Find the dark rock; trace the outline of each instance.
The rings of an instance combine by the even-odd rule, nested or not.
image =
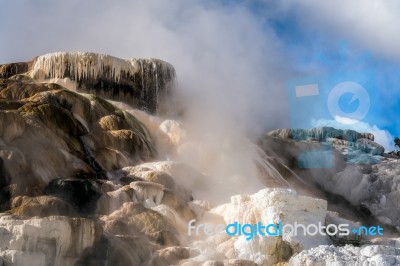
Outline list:
[[[59,197],[73,205],[78,211],[80,213],[84,215],[89,215],[94,213],[96,209],[96,204],[101,195],[101,193],[95,182],[90,180],[76,179],[55,179],[50,182],[46,188],[44,193],[47,195],[53,195]]]
[[[29,67],[29,63],[21,62],[23,63],[15,63],[0,65],[0,78],[8,78],[15,75],[24,73],[28,71]]]
[[[10,188],[8,185],[0,190],[0,212],[3,212],[10,209],[11,193]]]
[[[81,258],[77,261],[76,266],[86,266],[109,265],[121,266],[132,265],[169,265],[167,264],[159,264],[149,263],[153,255],[156,245],[152,245],[148,240],[142,237],[120,236],[107,236],[103,235],[93,246],[85,250]]]
[[[0,110],[16,110],[23,106],[25,104],[19,101],[11,101],[4,99],[0,99]]]
[[[120,178],[119,181],[122,185],[128,185],[133,182],[137,182],[144,181],[144,179],[139,177],[130,177],[124,176]]]

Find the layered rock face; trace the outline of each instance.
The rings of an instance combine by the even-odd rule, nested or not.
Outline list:
[[[1,65],[0,94],[0,205],[2,213],[0,227],[2,231],[1,257],[3,265],[83,265],[121,258],[124,263],[115,265],[139,265],[143,262],[153,260],[152,252],[161,248],[154,248],[149,239],[161,245],[179,244],[179,240],[174,227],[159,213],[143,207],[154,194],[147,186],[156,186],[171,207],[160,208],[165,212],[183,211],[187,200],[178,198],[162,185],[139,178],[132,178],[131,182],[121,181],[114,182],[108,181],[117,170],[154,159],[157,155],[154,139],[147,127],[133,115],[116,107],[106,100],[94,94],[82,94],[76,91],[97,92],[97,84],[103,84],[101,95],[111,90],[123,92],[134,100],[131,105],[155,113],[158,107],[158,96],[171,89],[166,84],[174,78],[174,70],[170,65],[159,60],[136,60],[126,61],[107,56],[83,53],[61,53],[39,57],[28,63]],[[150,248],[143,253],[136,256],[126,252],[126,245],[137,244],[135,237],[140,237]],[[76,82],[77,91],[70,90],[53,82],[68,77]],[[134,214],[138,216],[132,221],[127,219],[125,227],[135,224],[138,231],[133,229],[131,234],[121,230],[122,219]],[[139,233],[147,222],[150,229],[154,221],[159,226],[143,234]],[[97,254],[99,248],[111,251],[110,255],[103,257]],[[121,208],[121,210],[109,218],[99,219],[99,215],[108,215]],[[121,212],[124,206],[129,206],[128,213]],[[161,197],[152,206],[161,205]],[[148,222],[141,220],[147,216]],[[135,181],[139,183],[128,186]]]
[[[153,158],[156,153],[150,134],[145,126],[132,115],[118,109],[103,99],[93,95],[83,95],[68,90],[58,85],[50,83],[36,83],[32,80],[18,81],[7,79],[0,82],[0,121],[0,143],[1,147],[0,156],[2,181],[1,186],[3,198],[2,205],[7,203],[7,195],[11,196],[23,195],[32,196],[43,190],[49,182],[55,179],[84,176],[92,177],[98,179],[106,179],[106,173],[111,170],[116,169]]]

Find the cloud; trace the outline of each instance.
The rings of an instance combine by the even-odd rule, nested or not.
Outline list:
[[[98,1],[92,0],[48,1],[40,0],[34,1],[9,1],[0,10],[1,26],[0,63],[26,61],[38,55],[59,51],[89,51],[109,54],[121,58],[145,57],[160,58],[173,64],[177,71],[179,86],[178,91],[186,106],[186,126],[191,134],[193,145],[199,147],[207,157],[214,159],[217,176],[231,177],[235,180],[233,188],[226,191],[237,193],[243,192],[243,184],[253,185],[252,189],[260,189],[254,178],[254,158],[259,156],[242,136],[256,133],[261,130],[289,127],[288,103],[285,91],[285,81],[293,76],[294,61],[282,40],[278,38],[272,25],[266,22],[293,14],[300,30],[317,33],[332,32],[330,39],[334,40],[338,36],[346,36],[358,42],[361,47],[370,48],[383,54],[399,55],[396,45],[399,43],[397,18],[393,14],[396,4],[392,0],[390,5],[374,2],[377,7],[372,8],[360,1],[352,2],[338,1],[334,4],[326,1],[280,1],[261,14],[263,7],[256,12],[245,2],[186,0],[164,1],[147,0]],[[182,158],[188,160],[193,146],[189,146],[188,152],[182,151]],[[305,51],[309,49],[308,43],[298,39]],[[365,131],[378,128],[365,124]],[[372,20],[369,14],[374,14]]]
[[[182,94],[188,99],[196,99],[187,103],[190,107],[190,114],[205,128],[220,127],[242,131],[283,127],[288,127],[290,122],[284,82],[293,76],[295,62],[288,55],[287,46],[276,35],[269,21],[292,16],[301,31],[314,32],[314,38],[323,33],[332,41],[340,37],[348,37],[367,49],[372,49],[378,53],[394,55],[400,54],[398,46],[400,36],[397,12],[399,5],[396,0],[382,1],[343,1],[282,0],[278,2],[262,1],[255,12],[251,5],[241,0],[235,3],[224,1],[153,1],[81,1],[75,0],[59,2],[39,0],[34,1],[9,1],[0,11],[1,22],[0,63],[25,61],[41,54],[57,51],[90,51],[110,54],[121,58],[144,57],[156,57],[170,62],[176,67]],[[299,43],[309,49],[306,41],[299,38]]]
[[[381,56],[399,61],[400,59],[400,48],[398,44],[400,41],[400,17],[398,16],[400,9],[400,2],[396,0],[389,0],[385,1],[375,0],[358,0],[348,1],[344,0],[330,1],[306,0],[284,0],[279,2],[279,9],[281,13],[290,14],[296,17],[298,22],[310,32],[317,35],[321,34],[330,35],[332,39],[339,38],[351,40],[364,50],[368,50]]]
[[[37,55],[57,51],[90,51],[110,54],[121,58],[144,57],[160,58],[173,64],[177,71],[179,88],[177,94],[187,108],[184,119],[185,129],[189,131],[188,149],[180,149],[179,159],[191,163],[195,168],[204,170],[214,176],[236,180],[229,188],[224,188],[228,195],[243,193],[246,186],[254,192],[262,186],[257,179],[258,171],[254,162],[260,155],[258,150],[242,136],[256,136],[258,132],[267,128],[287,127],[289,121],[287,113],[287,100],[284,87],[290,68],[280,42],[272,28],[265,24],[244,5],[223,3],[218,1],[183,0],[169,1],[96,1],[92,0],[82,1],[75,0],[59,2],[39,1],[29,1],[8,3],[7,10],[0,11],[1,18],[4,22],[0,30],[0,61],[27,61]],[[212,181],[203,180],[211,186],[219,187],[220,178]],[[206,169],[201,169],[203,160],[214,162],[206,165]],[[199,154],[204,156],[196,161]]]
[[[15,3],[11,1],[0,13],[3,22],[0,31],[2,38],[0,45],[0,62],[26,61],[37,55],[57,51],[90,51],[110,54],[121,58],[144,57],[154,57],[168,61],[175,66],[183,93],[188,95],[187,99],[197,99],[190,103],[190,109],[200,119],[201,113],[209,119],[214,117],[227,123],[231,123],[240,130],[261,125],[261,121],[266,121],[262,127],[283,126],[288,121],[284,82],[289,71],[281,46],[272,29],[264,24],[243,5],[237,4],[230,5],[212,1],[136,1],[73,1],[60,2],[40,1],[33,3],[29,1]]]

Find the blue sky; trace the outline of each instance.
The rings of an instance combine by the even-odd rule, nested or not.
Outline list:
[[[284,13],[265,21],[266,27],[271,26],[283,44],[284,53],[288,54],[291,59],[291,65],[295,73],[289,81],[288,91],[289,105],[291,120],[294,116],[296,120],[291,122],[292,127],[323,125],[354,129],[362,131],[369,128],[383,130],[390,134],[388,138],[389,143],[384,143],[387,148],[393,148],[391,137],[400,135],[400,125],[397,117],[400,110],[400,81],[397,51],[386,53],[376,47],[365,45],[365,40],[361,41],[353,35],[346,33],[346,29],[336,30],[332,26],[324,25],[324,20],[320,20],[321,25],[317,27],[311,27],[309,23],[305,22],[306,18],[298,14],[302,11],[288,9]],[[319,97],[312,97],[302,105],[296,106],[295,98],[290,98],[290,91],[295,84],[308,83],[327,83],[322,90],[328,91],[339,81],[351,81],[360,82],[368,92],[371,99],[369,112],[361,121],[350,126],[334,120],[332,116],[326,109],[326,95]],[[360,105],[360,101],[351,101],[351,94],[341,96],[339,105],[346,112],[352,112]],[[371,28],[368,34],[378,42],[390,41],[390,36],[373,36],[375,29]],[[342,19],[333,7],[331,16],[336,17],[332,20]],[[254,11],[258,16],[262,16],[258,5],[253,7]],[[346,2],[341,2],[343,7],[335,8],[339,10],[347,7]],[[397,4],[391,12],[400,11]],[[398,26],[393,32],[400,34]],[[303,120],[299,122],[302,113],[304,115]],[[315,6],[314,12],[321,11]],[[371,12],[369,20],[374,20]],[[383,7],[388,12],[389,6]],[[276,4],[272,4],[272,8],[276,8]],[[375,22],[379,25],[379,18]],[[382,28],[386,26],[383,22]]]
[[[354,128],[361,130],[385,130],[393,136],[400,135],[397,114],[400,108],[398,64],[400,60],[400,18],[400,3],[395,0],[380,1],[376,0],[334,1],[303,0],[215,1],[188,1],[182,0],[168,1],[81,1],[75,0],[60,2],[42,0],[34,1],[6,1],[0,10],[0,36],[0,63],[29,60],[38,55],[58,51],[90,51],[110,54],[122,58],[145,57],[156,57],[171,62],[176,68],[181,89],[189,103],[191,115],[203,127],[233,129],[248,132],[250,127],[254,132],[292,126],[293,113],[301,113],[302,109],[289,99],[287,84],[294,80],[323,81],[325,94],[343,77],[363,81],[366,88],[371,94],[371,112]],[[319,99],[314,114],[309,114],[309,123],[339,126],[327,111],[326,99]],[[348,94],[340,98],[340,107],[350,112],[357,109],[357,101],[351,102],[352,96]]]

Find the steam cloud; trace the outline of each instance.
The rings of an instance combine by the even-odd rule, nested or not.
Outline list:
[[[230,177],[232,190],[226,188],[228,195],[255,192],[263,186],[255,179],[256,169],[253,160],[260,156],[247,140],[243,139],[244,134],[254,136],[266,128],[287,127],[283,122],[290,120],[284,118],[287,109],[285,105],[284,81],[288,72],[285,68],[283,55],[278,40],[272,30],[246,8],[238,5],[227,6],[217,3],[177,1],[170,2],[150,1],[122,1],[117,4],[113,3],[93,1],[71,1],[57,5],[50,3],[43,6],[26,3],[20,11],[20,17],[29,17],[29,23],[23,20],[13,21],[7,18],[13,25],[13,31],[7,31],[8,38],[1,45],[0,61],[12,61],[25,60],[37,55],[60,50],[71,51],[75,50],[100,52],[123,58],[142,57],[160,58],[173,64],[177,72],[179,85],[177,94],[181,97],[185,107],[185,129],[189,131],[190,141],[180,152],[179,158],[199,167],[207,163],[207,169],[203,169],[212,175]],[[252,186],[247,189],[242,185],[244,180]],[[224,184],[213,184],[218,188]],[[24,39],[21,45],[20,36]]]
[[[243,171],[240,175],[246,176],[254,170],[244,170],[254,151],[240,138],[244,135],[256,137],[258,133],[267,129],[290,127],[284,81],[293,74],[291,59],[285,55],[284,45],[267,21],[278,17],[294,15],[299,19],[301,27],[319,30],[331,29],[339,35],[348,36],[378,53],[384,50],[394,54],[398,53],[394,40],[387,41],[387,36],[396,36],[399,23],[393,23],[396,19],[391,10],[396,4],[392,1],[386,4],[373,2],[378,11],[378,25],[389,25],[384,32],[369,30],[370,23],[360,23],[366,21],[365,12],[371,9],[359,1],[351,3],[352,7],[363,6],[362,10],[355,13],[353,20],[346,15],[342,21],[337,14],[348,14],[345,4],[323,4],[316,1],[283,1],[277,4],[261,1],[265,14],[257,17],[244,3],[226,3],[211,1],[189,1],[179,0],[171,2],[155,1],[123,1],[113,2],[89,0],[84,2],[76,0],[60,3],[42,1],[33,3],[26,1],[9,3],[0,11],[0,15],[4,21],[0,33],[5,37],[0,44],[0,62],[24,61],[38,55],[56,51],[90,51],[109,54],[120,58],[145,57],[159,58],[169,62],[176,68],[179,82],[178,93],[185,105],[185,123],[194,143],[208,143],[201,148],[207,156],[228,147],[224,152],[242,156],[219,157],[215,162],[214,174],[232,174]],[[344,24],[354,20],[360,21],[355,30],[359,34],[353,34]],[[197,160],[183,151],[182,158],[189,158],[192,163],[201,165]],[[333,15],[325,16],[328,11],[334,10]],[[380,36],[381,42],[370,42]]]

